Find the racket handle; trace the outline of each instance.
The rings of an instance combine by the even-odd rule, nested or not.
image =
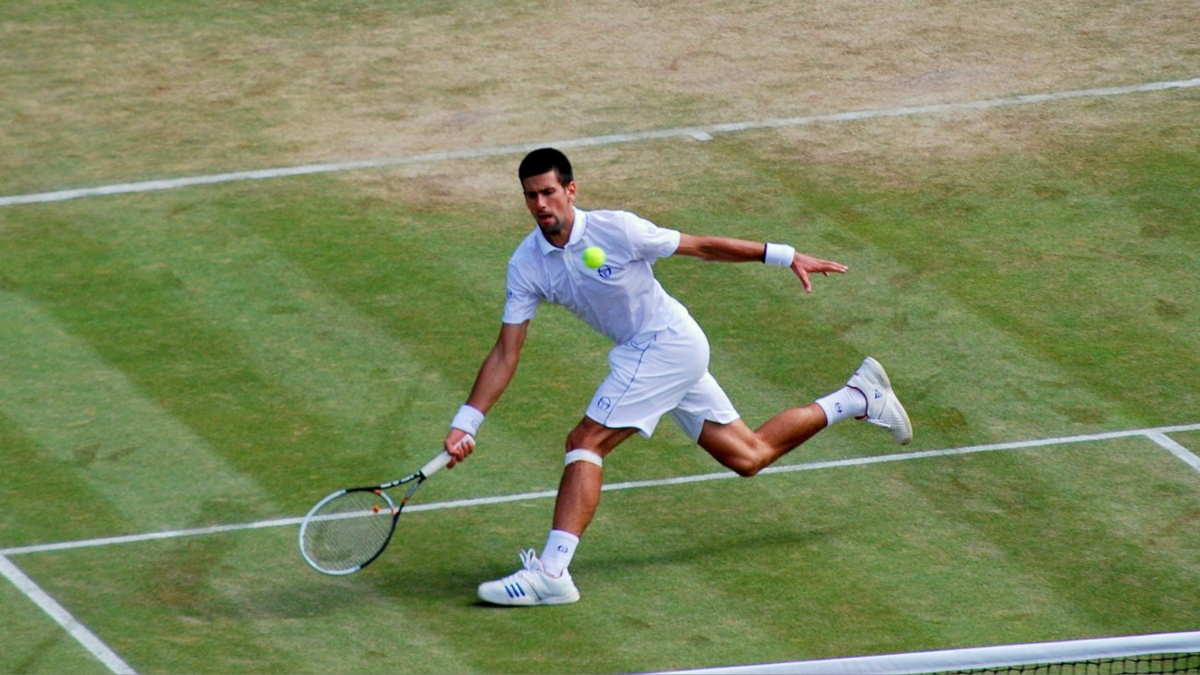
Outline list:
[[[446,451],[443,451],[430,461],[420,470],[420,474],[426,478],[428,478],[448,465],[452,458]]]

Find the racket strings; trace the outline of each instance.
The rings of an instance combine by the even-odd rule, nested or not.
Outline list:
[[[323,570],[333,572],[353,571],[373,559],[389,541],[394,525],[393,514],[395,507],[389,499],[378,491],[351,491],[330,500],[313,513],[304,530],[303,545],[305,554],[315,566]]]

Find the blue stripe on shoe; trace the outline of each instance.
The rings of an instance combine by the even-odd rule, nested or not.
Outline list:
[[[526,594],[523,588],[520,584],[511,584],[505,586],[505,589],[510,598],[524,597]]]

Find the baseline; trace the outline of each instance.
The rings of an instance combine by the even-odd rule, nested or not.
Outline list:
[[[1200,87],[1200,77],[1190,79],[1147,83],[1120,87],[1095,88],[987,99],[964,102],[863,110],[764,120],[685,127],[544,142],[497,146],[455,151],[436,152],[377,159],[315,164],[146,181],[0,197],[0,207],[23,204],[58,202],[87,197],[159,191],[204,185],[440,162],[525,153],[548,145],[566,149],[610,145],[673,138],[689,138],[699,141],[710,141],[714,134],[800,126],[818,123],[841,122],[975,110],[1054,102],[1082,98],[1107,97],[1185,88]]]

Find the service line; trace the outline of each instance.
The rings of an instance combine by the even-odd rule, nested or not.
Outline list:
[[[949,449],[931,450],[785,465],[776,465],[763,470],[762,475],[841,468],[922,459],[965,455],[986,452],[1017,450],[1139,437],[1148,439],[1167,450],[1196,470],[1200,472],[1200,459],[1181,445],[1168,438],[1168,434],[1200,430],[1200,423],[1192,424],[980,445]],[[218,534],[246,530],[299,526],[303,517],[285,517],[248,523],[223,525],[14,547],[0,549],[0,556],[14,556],[104,546],[139,543],[157,540]],[[404,512],[435,511],[555,498],[556,490],[546,490],[533,492],[409,505]],[[737,478],[737,473],[721,472],[669,478],[606,484],[602,490],[611,491],[660,487]]]

